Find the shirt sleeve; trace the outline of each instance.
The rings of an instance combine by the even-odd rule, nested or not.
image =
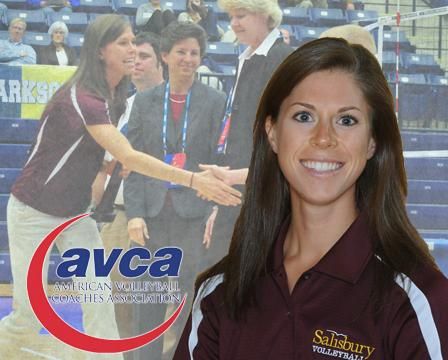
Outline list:
[[[20,54],[13,48],[11,48],[5,40],[0,40],[0,62],[6,63],[17,59],[20,58]]]
[[[88,93],[82,92],[77,92],[75,107],[78,107],[82,117],[85,125],[105,125],[112,124],[112,122],[109,115],[109,111],[107,103],[104,99],[98,96]]]
[[[395,309],[394,313],[390,317],[390,322],[389,331],[386,338],[387,347],[390,358],[403,360],[424,359],[439,360],[447,358],[448,354],[448,317],[446,307],[448,296],[446,281],[433,280],[429,277],[425,284],[420,283],[420,287],[414,283],[407,281],[402,287],[406,294],[406,300]]]
[[[194,305],[192,312],[185,327],[178,345],[173,360],[185,360],[189,359],[194,360],[219,360],[219,338],[218,323],[219,323],[217,314],[204,299],[200,303],[200,310],[196,309]]]
[[[26,46],[24,52],[25,50],[26,55],[22,58],[22,63],[25,64],[36,64],[36,53],[34,49],[30,46]]]
[[[220,356],[219,340],[220,338],[220,313],[213,302],[213,296],[219,289],[219,287],[223,280],[223,275],[219,274],[207,280],[202,284],[197,292],[189,319],[181,337],[180,341],[173,360],[184,360],[188,359],[201,360],[218,360]],[[221,300],[222,294],[216,296]],[[222,305],[220,310],[223,311]]]

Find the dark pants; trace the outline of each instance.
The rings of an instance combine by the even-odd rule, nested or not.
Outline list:
[[[204,229],[203,218],[187,219],[180,217],[171,205],[166,205],[157,217],[146,219],[150,238],[146,243],[153,257],[155,251],[161,247],[176,246],[183,250],[183,258],[178,280],[181,294],[188,293],[187,301],[178,319],[169,331],[175,335],[175,345],[164,355],[164,359],[171,359],[191,309],[194,292],[194,282],[202,264],[200,260],[204,254],[202,239]],[[142,334],[161,324],[165,319],[168,304],[148,304],[134,304],[134,314],[136,321],[137,333]],[[162,360],[164,336],[153,342],[135,351],[134,350],[134,360]],[[152,281],[157,280],[147,276],[140,281]],[[167,281],[167,277],[160,280]],[[174,282],[177,279],[171,278]],[[174,304],[176,308],[179,304]]]

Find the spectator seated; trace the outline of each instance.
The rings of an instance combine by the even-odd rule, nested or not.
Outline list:
[[[72,8],[76,8],[79,4],[79,0],[27,0],[27,8],[31,10],[32,9],[40,9],[44,12],[45,16],[47,16],[52,13],[56,12],[67,13],[72,13]]]
[[[47,32],[48,28],[47,20],[42,10],[24,10],[8,9],[7,14],[7,21],[9,25],[10,21],[16,18],[21,18],[25,21],[27,25],[26,29],[28,31]]]

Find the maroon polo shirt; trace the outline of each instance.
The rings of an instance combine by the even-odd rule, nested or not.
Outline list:
[[[290,295],[283,263],[283,246],[289,223],[285,224],[275,244],[270,258],[268,275],[260,279],[256,296],[259,306],[248,309],[246,321],[236,322],[229,319],[223,305],[222,275],[215,276],[195,300],[192,311],[173,360],[198,360],[260,360],[265,359],[280,360],[329,359],[378,360],[394,359],[399,360],[448,359],[448,280],[440,273],[430,268],[423,267],[410,278],[397,279],[388,296],[388,302],[377,317],[373,316],[371,296],[375,268],[384,266],[380,259],[373,254],[372,242],[367,233],[367,217],[361,214],[347,231],[324,257],[312,268],[301,276]]]
[[[105,99],[74,85],[47,106],[41,118],[41,125],[28,160],[12,188],[13,195],[26,204],[44,213],[60,217],[69,217],[85,212],[91,201],[91,186],[102,164],[104,157],[104,150],[92,137],[87,130],[87,126],[112,124]]]

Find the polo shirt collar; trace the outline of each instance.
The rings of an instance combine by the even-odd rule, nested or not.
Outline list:
[[[356,283],[359,279],[371,258],[373,254],[373,244],[372,239],[368,233],[368,216],[363,210],[347,230],[328,252],[310,271],[317,271],[350,283]],[[283,223],[278,237],[274,245],[271,262],[273,271],[280,271],[283,267],[283,247],[290,222],[290,217]]]
[[[18,42],[13,41],[11,38],[8,38],[8,40],[11,44],[18,45],[22,44],[22,40],[21,40]]]
[[[245,60],[249,59],[254,55],[256,55],[267,56],[269,51],[276,41],[281,35],[280,31],[276,28],[274,28],[257,48],[254,52],[251,47],[247,47],[241,54],[240,53],[239,60]]]

